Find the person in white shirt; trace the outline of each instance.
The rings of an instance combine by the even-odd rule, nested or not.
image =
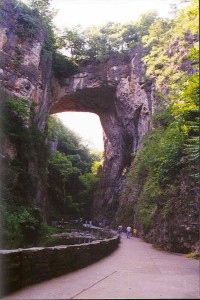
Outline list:
[[[131,236],[131,227],[129,225],[126,230],[127,238],[130,238]]]

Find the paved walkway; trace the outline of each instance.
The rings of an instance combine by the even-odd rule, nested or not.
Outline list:
[[[144,242],[137,238],[133,238],[127,239],[124,234],[118,249],[107,257],[89,266],[74,272],[25,288],[10,295],[4,298],[5,300],[18,299],[107,299],[195,299],[200,299],[199,280],[199,260],[185,258],[183,255],[170,253],[163,251],[153,249],[151,245]]]

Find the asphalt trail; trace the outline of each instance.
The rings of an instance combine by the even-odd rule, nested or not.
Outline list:
[[[125,233],[117,250],[107,257],[87,267],[47,281],[27,287],[11,294],[3,298],[5,300],[13,300],[26,299],[24,300],[43,299],[200,299],[199,261],[187,258],[181,254],[176,254],[164,251],[153,249],[150,243],[148,244],[137,238],[126,239]]]

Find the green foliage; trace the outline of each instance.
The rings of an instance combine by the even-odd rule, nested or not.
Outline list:
[[[54,149],[49,158],[48,165],[48,177],[49,195],[50,205],[49,216],[51,220],[61,218],[76,218],[82,216],[86,213],[85,207],[89,207],[91,202],[96,182],[98,181],[96,173],[98,169],[98,166],[94,167],[92,173],[91,172],[92,163],[98,158],[96,154],[91,154],[87,148],[82,145],[80,138],[62,124],[57,118],[50,116],[48,122],[48,136],[51,144],[56,144],[56,150]]]
[[[182,149],[184,141],[184,137],[176,123],[170,126],[165,130],[161,128],[156,129],[146,136],[146,138],[144,141],[144,146],[138,154],[137,154],[136,158],[139,162],[138,161],[137,171],[140,173],[144,168],[148,171],[150,175],[157,178],[158,182],[163,182],[163,180],[167,180],[171,178],[172,174],[179,168],[180,164],[180,160],[182,156]]]
[[[174,199],[170,198],[166,201],[166,202],[162,212],[162,215],[164,219],[168,219],[171,214],[173,213],[174,203]]]
[[[56,151],[51,154],[49,160],[49,172],[53,172],[55,173],[55,177],[58,176],[64,180],[66,180],[68,177],[73,171],[71,162],[66,155]]]
[[[178,13],[176,18],[172,21],[158,19],[150,26],[148,35],[142,38],[146,47],[150,47],[150,51],[144,60],[147,66],[147,75],[153,77],[155,80],[157,94],[163,94],[162,90],[167,94],[167,98],[164,96],[165,106],[168,101],[168,109],[171,115],[170,119],[175,118],[176,122],[180,127],[182,132],[187,138],[184,148],[184,152],[187,153],[188,157],[191,162],[192,176],[197,177],[198,169],[197,167],[199,159],[198,143],[199,129],[199,68],[198,64],[199,54],[199,44],[196,42],[198,33],[199,7],[199,3],[195,0],[191,0],[189,5]],[[187,59],[190,59],[194,74],[189,76],[181,65]],[[156,126],[161,122],[160,115],[155,115],[153,119]],[[157,96],[161,99],[160,95]]]
[[[126,51],[125,46],[122,37],[123,32],[124,34],[124,29],[122,25],[120,24],[111,23],[107,23],[106,25],[99,27],[100,28],[94,26],[89,28],[86,33],[87,37],[87,44],[86,56],[87,54],[89,60],[96,60],[102,62],[106,61],[119,55],[119,53],[124,51],[125,49]]]
[[[178,13],[176,18],[172,21],[156,18],[147,31],[142,40],[147,50],[147,54],[143,59],[147,67],[147,76],[152,77],[155,81],[155,90],[154,95],[156,99],[160,99],[160,105],[156,108],[157,112],[153,114],[152,121],[153,129],[146,135],[143,141],[143,147],[138,151],[131,169],[128,175],[127,192],[124,196],[131,200],[135,214],[139,217],[139,222],[144,224],[144,229],[148,230],[154,226],[154,218],[159,210],[163,213],[159,217],[166,221],[174,213],[175,201],[180,187],[177,184],[180,173],[183,167],[190,171],[191,176],[195,178],[199,177],[199,87],[198,60],[199,54],[198,45],[195,41],[198,33],[198,4],[196,0],[192,0],[187,8]],[[193,74],[189,76],[182,66],[189,58],[193,67]],[[191,169],[187,168],[190,163]]]
[[[80,137],[65,126],[62,123],[59,119],[53,116],[50,116],[48,120],[48,137],[50,141],[57,141],[58,143],[58,147],[57,145],[58,151],[59,151],[68,155],[75,155],[80,154],[78,155],[84,156],[84,159],[89,162],[91,161],[91,156],[90,158],[89,150],[85,147],[83,145]]]
[[[185,255],[185,257],[192,259],[197,259],[198,261],[200,257],[199,253],[195,252],[191,252],[191,253]]]
[[[96,186],[96,184],[99,180],[94,174],[90,173],[86,173],[85,175],[81,175],[79,178],[81,182],[84,186],[85,187],[87,192],[90,193],[91,193],[92,190],[93,192]]]
[[[149,29],[154,22],[158,19],[158,16],[156,11],[151,10],[141,15],[134,25],[135,25],[136,29],[136,33],[138,37],[140,40],[149,33]]]
[[[54,219],[83,217],[84,207],[91,201],[92,193],[92,188],[88,188],[80,179],[80,176],[91,172],[91,167],[93,162],[98,159],[96,154],[90,154],[89,150],[81,142],[80,138],[67,128],[56,118],[50,117],[48,123],[48,131],[49,145],[45,145],[45,133],[41,133],[31,122],[34,118],[32,106],[28,100],[24,99],[18,99],[2,96],[1,101],[2,123],[3,133],[1,136],[1,142],[5,145],[9,142],[8,146],[13,152],[12,156],[3,161],[1,173],[3,174],[1,182],[1,189],[2,197],[1,209],[2,213],[5,217],[2,224],[3,242],[3,247],[14,247],[36,245],[43,234],[40,217],[32,206],[35,195],[35,190],[34,179],[30,170],[30,165],[33,159],[37,165],[38,171],[48,178],[49,216],[49,221]],[[89,183],[93,187],[95,180],[98,166],[95,166]],[[54,151],[52,145],[56,144]]]
[[[199,162],[200,158],[199,149],[199,93],[199,74],[197,73],[190,76],[188,76],[185,81],[180,88],[179,94],[173,97],[172,101],[173,101],[172,111],[175,116],[179,121],[181,125],[182,130],[187,137],[185,145],[185,149],[189,160],[191,165],[191,175],[199,181]],[[196,60],[196,55],[193,59]]]
[[[16,33],[20,38],[24,40],[29,38],[31,39],[37,35],[40,29],[41,25],[41,20],[39,17],[38,12],[28,7],[27,5],[20,3],[20,6],[13,6],[14,11],[17,17],[17,20]]]
[[[39,216],[35,209],[31,208],[35,194],[35,190],[34,179],[31,174],[30,169],[30,162],[36,159],[36,154],[37,152],[38,165],[38,171],[43,173],[45,165],[46,148],[43,142],[43,136],[35,126],[31,125],[32,113],[30,102],[26,99],[19,99],[3,96],[1,99],[1,109],[2,113],[1,124],[2,132],[1,143],[3,144],[2,149],[2,162],[1,166],[3,170],[1,177],[1,206],[2,216],[6,216],[3,223],[2,233],[4,238],[4,242],[7,246],[27,244],[29,241],[30,236],[32,236],[32,240],[37,237],[37,229],[41,221]]]
[[[50,13],[50,4],[51,0],[29,0],[29,6],[34,9],[38,11],[43,17],[47,17]]]
[[[3,223],[4,227],[2,239],[2,243],[1,247],[6,248],[15,248],[23,246],[27,247],[33,245],[37,240],[39,236],[40,225],[41,221],[40,216],[36,212],[36,210],[32,208],[18,207],[15,211],[9,210],[4,211],[3,218]]]
[[[196,0],[192,0],[188,7],[180,11],[175,19],[171,21],[169,20],[158,19],[150,26],[148,34],[142,38],[145,47],[150,47],[150,51],[143,59],[147,67],[147,75],[155,79],[156,89],[162,91],[163,87],[168,88],[168,92],[175,93],[179,90],[180,85],[185,81],[185,72],[180,68],[180,64],[187,59],[187,56],[191,47],[190,39],[186,38],[186,35],[194,35],[198,33],[198,4]]]
[[[170,114],[170,110],[168,107],[167,110],[155,115],[154,122],[156,121],[157,128],[154,129],[145,136],[143,142],[143,146],[137,153],[133,164],[128,176],[127,190],[129,189],[128,195],[124,195],[132,200],[133,209],[140,223],[144,224],[145,230],[150,230],[154,225],[154,217],[157,212],[158,206],[163,206],[163,215],[160,217],[167,219],[171,213],[173,208],[173,196],[175,192],[175,188],[173,186],[174,181],[182,166],[181,159],[182,159],[185,136],[182,132],[179,125]]]
[[[183,9],[178,13],[175,25],[175,31],[179,36],[181,35],[185,35],[185,33],[189,32],[192,34],[196,34],[199,30],[199,1],[197,0],[190,0],[190,5],[185,9]]]
[[[141,202],[140,201],[140,206],[139,204],[137,208],[138,212],[140,221],[145,226],[145,230],[146,230],[150,229],[153,225],[153,218],[155,214],[157,207],[155,203],[153,204],[148,204]]]
[[[56,51],[53,55],[53,69],[54,73],[57,78],[65,78],[69,76],[74,74],[78,69],[78,66],[76,62],[70,58],[69,58],[62,54],[57,52],[56,54]]]
[[[110,22],[104,25],[98,27],[96,26],[92,26],[88,28],[84,31],[79,25],[71,29],[65,29],[61,36],[58,39],[58,47],[63,48],[67,51],[68,55],[79,64],[85,61],[92,61],[105,62],[112,58],[119,58],[123,60],[127,59],[129,51],[133,45],[140,41],[142,37],[148,33],[148,29],[150,25],[157,17],[155,12],[150,11],[149,13],[142,15],[140,19],[135,23],[123,24]]]
[[[77,26],[72,29],[65,29],[63,35],[59,38],[58,39],[59,47],[64,47],[70,54],[70,55],[74,60],[79,61],[85,58],[85,49],[84,51],[85,43],[84,32],[81,28],[80,26]]]
[[[79,199],[81,200],[82,204],[82,210],[85,218],[87,219],[91,219],[92,214],[91,209],[92,209],[93,197],[94,194],[96,189],[97,189],[98,183],[100,178],[98,176],[93,173],[87,173],[80,176],[79,179],[82,185],[82,188],[79,194]]]
[[[185,81],[180,87],[179,94],[174,95],[172,99],[173,104],[172,109],[172,113],[184,123],[183,126],[183,130],[187,133],[188,133],[193,130],[192,129],[190,122],[195,122],[197,126],[198,125],[199,109],[199,75],[194,73],[191,77],[187,76]]]
[[[3,109],[5,109],[7,114],[10,112],[10,114],[13,113],[16,117],[17,118],[22,122],[26,123],[26,125],[28,120],[29,114],[29,108],[30,110],[29,101],[26,99],[19,99],[8,97],[6,97]],[[7,115],[6,117],[8,117]],[[6,121],[5,119],[4,121]]]
[[[175,120],[174,116],[173,116],[171,111],[172,109],[170,105],[165,108],[162,108],[160,112],[157,112],[153,114],[152,118],[152,122],[156,129],[157,128],[160,126],[164,128],[166,128],[171,125],[170,124],[174,122]],[[159,111],[158,107],[157,110]]]
[[[22,194],[23,194],[25,198],[26,191],[23,192],[23,184],[27,184],[27,187],[30,187],[30,179],[27,173],[27,158],[30,154],[30,140],[29,115],[29,104],[27,100],[10,98],[2,98],[2,103],[1,107],[3,112],[2,117],[3,141],[2,139],[3,144],[9,139],[11,146],[16,154],[10,164],[11,168],[10,168],[5,165],[6,172],[4,174],[5,179],[7,183],[7,188],[11,190],[11,194],[13,197],[13,199],[18,198],[20,199]],[[15,183],[18,182],[18,184]]]

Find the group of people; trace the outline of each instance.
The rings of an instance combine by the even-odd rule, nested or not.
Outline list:
[[[131,226],[127,226],[126,230],[126,234],[127,238],[130,238],[131,236],[136,237],[138,236],[138,232],[136,228],[134,227],[132,228]],[[123,226],[121,225],[119,225],[118,228],[117,233],[120,238],[122,235],[123,230]]]

